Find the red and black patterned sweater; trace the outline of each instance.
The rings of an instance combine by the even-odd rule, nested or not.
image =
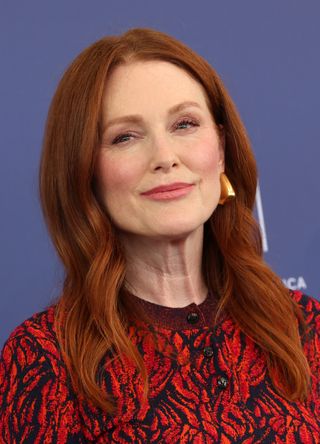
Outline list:
[[[4,347],[0,363],[0,442],[5,444],[18,443],[54,443],[61,444],[91,443],[202,443],[244,443],[248,444],[269,443],[320,443],[320,302],[299,292],[291,292],[292,296],[300,303],[311,331],[310,337],[303,345],[312,370],[312,391],[307,403],[289,402],[277,394],[267,373],[263,352],[226,316],[214,328],[212,320],[215,304],[211,295],[201,305],[192,304],[183,308],[171,308],[159,306],[132,296],[152,318],[160,344],[170,344],[172,350],[177,352],[177,358],[173,359],[166,351],[166,347],[156,349],[148,339],[146,326],[131,325],[129,334],[143,356],[147,367],[150,380],[150,392],[147,403],[141,404],[142,384],[134,366],[127,360],[125,367],[120,360],[115,360],[108,367],[102,362],[103,376],[102,387],[114,395],[118,402],[117,413],[111,416],[79,399],[73,391],[65,365],[61,357],[53,326],[54,306],[35,315],[14,330]]]

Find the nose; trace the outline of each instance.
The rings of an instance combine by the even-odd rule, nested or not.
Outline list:
[[[152,155],[150,165],[152,172],[158,172],[160,171],[167,172],[171,170],[171,168],[178,168],[180,161],[175,149],[173,141],[169,138],[163,137],[154,137],[152,141],[152,145],[151,149]]]

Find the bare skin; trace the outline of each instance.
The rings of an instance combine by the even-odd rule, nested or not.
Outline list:
[[[207,295],[207,289],[201,271],[203,236],[203,225],[186,237],[178,240],[154,240],[149,238],[137,239],[129,234],[123,234],[127,261],[126,287],[141,298],[159,305],[170,307],[183,307],[193,303],[199,304],[204,301]]]
[[[202,86],[181,69],[169,63],[160,61],[130,63],[117,67],[109,79],[106,88],[102,108],[104,131],[98,158],[96,175],[99,181],[101,196],[108,211],[119,231],[127,262],[126,285],[131,292],[142,299],[167,307],[183,307],[193,303],[200,304],[207,297],[207,289],[202,273],[203,225],[210,217],[218,204],[220,193],[220,175],[224,168],[224,140],[217,128],[207,104],[207,99]],[[192,184],[192,191],[182,197],[158,201],[143,194],[157,186],[171,184],[177,182]]]

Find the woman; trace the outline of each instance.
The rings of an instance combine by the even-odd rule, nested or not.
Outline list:
[[[79,55],[64,74],[54,97],[48,117],[40,175],[41,200],[49,231],[66,270],[63,292],[54,305],[26,321],[13,332],[3,348],[1,366],[1,438],[3,442],[82,443],[86,442],[139,443],[257,443],[278,442],[315,443],[320,441],[319,398],[319,302],[298,292],[289,292],[263,261],[259,230],[252,215],[257,181],[256,166],[244,127],[220,79],[206,61],[175,39],[151,29],[133,29],[118,37],[107,37],[95,43]]]

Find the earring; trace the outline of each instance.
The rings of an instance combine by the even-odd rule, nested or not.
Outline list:
[[[222,205],[224,205],[225,202],[230,200],[234,198],[235,196],[235,192],[230,182],[225,173],[221,173],[220,178],[221,191],[220,198],[218,203]]]

